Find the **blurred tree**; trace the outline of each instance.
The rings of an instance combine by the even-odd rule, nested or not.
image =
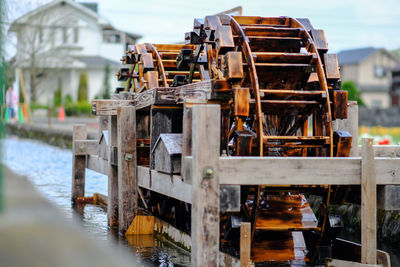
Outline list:
[[[390,51],[397,56],[399,59],[400,57],[400,48]]]
[[[86,72],[82,72],[80,75],[78,91],[78,102],[87,102],[88,100],[88,81],[87,74]]]
[[[103,99],[110,99],[110,84],[109,80],[110,74],[110,67],[108,63],[105,67],[105,71],[104,84],[104,91],[103,96],[102,94]]]
[[[348,100],[358,101],[357,102],[359,106],[364,106],[366,106],[365,105],[361,97],[362,92],[359,90],[358,89],[354,81],[346,81],[342,83],[342,90],[344,90],[348,91]]]

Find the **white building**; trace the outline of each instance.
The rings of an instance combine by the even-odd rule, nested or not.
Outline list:
[[[104,83],[106,66],[109,65],[110,69],[109,78],[111,91],[119,86],[115,74],[121,64],[120,59],[129,44],[134,44],[141,36],[117,30],[106,20],[97,14],[97,3],[79,3],[68,0],[55,0],[32,11],[15,20],[12,24],[9,31],[15,33],[17,38],[17,52],[14,59],[16,67],[22,69],[25,87],[29,97],[32,93],[32,88],[36,88],[37,102],[45,104],[52,103],[53,92],[61,86],[63,97],[68,94],[76,101],[80,74],[85,71],[88,76],[88,93],[89,101],[97,96],[101,97],[105,89]]]

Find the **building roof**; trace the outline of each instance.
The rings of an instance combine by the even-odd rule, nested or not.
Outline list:
[[[170,133],[169,134],[163,133],[164,134],[160,134],[160,135],[156,142],[152,151],[153,154],[155,150],[158,145],[161,141],[163,142],[166,148],[169,155],[181,154],[182,152],[182,134]]]
[[[74,58],[86,64],[87,67],[103,67],[107,65],[107,64],[111,66],[119,66],[121,63],[99,56],[75,56]]]
[[[111,26],[111,24],[107,20],[100,16],[95,12],[91,9],[85,6],[70,0],[55,0],[50,2],[28,12],[23,15],[12,22],[11,26],[9,31],[14,32],[12,31],[17,31],[17,26],[22,24],[26,24],[29,20],[30,18],[35,16],[46,10],[58,5],[69,5],[79,10],[88,16],[93,18],[97,20],[100,24],[105,25]]]
[[[104,28],[108,28],[116,30],[114,26],[112,26],[110,22],[106,19],[98,14],[98,4],[94,2],[83,2],[79,3],[74,1],[68,0],[54,0],[37,8],[26,13],[12,22],[9,31],[14,32],[18,31],[18,26],[23,25],[27,23],[31,17],[33,17],[38,14],[57,5],[69,5],[79,10],[89,17],[91,17],[97,21]],[[141,38],[143,36],[133,33],[125,32],[130,38],[137,39]]]
[[[379,50],[379,49],[372,47],[368,47],[364,48],[355,49],[340,51],[338,54],[338,60],[340,65],[349,64],[357,64],[365,59],[374,53]]]
[[[94,2],[77,2],[80,4],[90,9],[96,13],[98,13],[98,3]]]

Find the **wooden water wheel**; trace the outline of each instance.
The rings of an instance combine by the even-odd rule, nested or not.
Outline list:
[[[340,78],[336,55],[327,54],[327,45],[323,31],[314,29],[308,20],[284,17],[268,18],[219,15],[207,17],[203,20],[195,20],[193,32],[186,34],[187,40],[198,46],[196,58],[202,53],[207,54],[207,64],[200,62],[192,62],[203,67],[201,71],[206,71],[210,79],[227,81],[232,89],[232,99],[229,117],[230,123],[226,123],[221,138],[227,141],[225,146],[230,156],[334,156],[334,146],[332,120],[347,117],[347,93],[340,90]],[[329,203],[331,188],[307,186],[294,188],[289,185],[274,188],[260,185],[252,188],[242,187],[242,212],[252,224],[252,258],[253,262],[307,261],[314,260],[317,250],[323,239],[327,220],[326,208]],[[324,196],[318,221],[302,192],[311,190],[317,191]],[[303,238],[303,231],[311,232],[317,237],[310,250]]]
[[[119,81],[126,82],[126,86],[124,90],[138,93],[157,87],[166,87],[183,85],[189,83],[187,81],[190,71],[185,64],[188,59],[176,60],[179,56],[183,57],[187,54],[181,55],[182,51],[189,52],[189,59],[196,46],[194,45],[168,44],[153,44],[148,43],[144,44],[130,45],[126,54],[122,59],[123,64],[127,65],[127,67],[121,68],[117,75]],[[193,71],[193,76],[191,82],[195,82],[199,81],[199,71]]]

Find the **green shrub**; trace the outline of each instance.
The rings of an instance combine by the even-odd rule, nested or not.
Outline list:
[[[62,106],[62,91],[61,84],[55,92],[54,91],[53,105],[54,107],[58,107]]]
[[[65,112],[67,116],[86,116],[91,115],[92,108],[91,103],[87,102],[77,102],[75,103],[71,102],[67,103],[67,101],[65,107]]]
[[[30,104],[30,108],[32,112],[39,109],[48,110],[48,106],[46,105],[45,105],[38,103],[33,102],[31,103]]]
[[[73,103],[73,100],[71,95],[69,94],[68,93],[65,97],[64,101],[65,105]]]
[[[352,100],[357,101],[358,105],[361,106],[365,106],[365,105],[361,97],[362,92],[359,90],[358,89],[356,85],[353,81],[346,81],[342,83],[342,90],[344,90],[348,91],[348,100]]]

